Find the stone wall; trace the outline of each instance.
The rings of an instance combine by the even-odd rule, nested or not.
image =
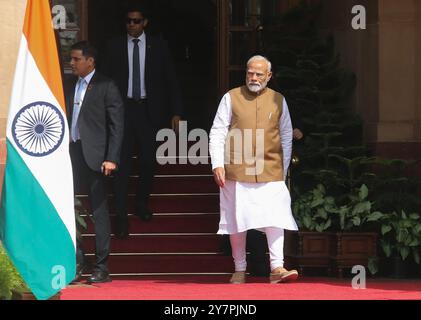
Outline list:
[[[376,128],[378,120],[378,112],[379,96],[378,83],[379,79],[378,64],[378,15],[378,0],[343,0],[339,1],[331,0],[322,0],[323,8],[323,13],[320,22],[320,26],[325,34],[333,34],[337,50],[341,54],[342,63],[347,69],[354,72],[357,77],[357,85],[352,104],[355,110],[363,117],[365,125],[365,130],[364,135],[366,141],[376,141]],[[366,30],[354,30],[351,24],[353,16],[352,9],[354,5],[362,5],[366,8],[367,14],[367,21]]]
[[[5,137],[6,133],[6,125],[8,113],[9,103],[15,67],[17,54],[21,37],[26,4],[26,0],[0,0],[0,24],[2,29],[0,39],[0,68],[1,72],[0,83],[0,195],[3,181],[4,168],[6,155]]]
[[[334,34],[338,51],[341,55],[342,61],[348,68],[356,73],[358,82],[353,103],[355,110],[363,117],[365,124],[365,140],[373,145],[373,149],[386,156],[399,156],[403,154],[407,157],[421,157],[421,135],[421,102],[416,97],[421,88],[421,40],[421,2],[416,0],[322,0],[324,7],[323,16],[320,23],[324,32]],[[351,25],[353,15],[351,11],[354,5],[363,5],[367,11],[367,30],[354,30]]]

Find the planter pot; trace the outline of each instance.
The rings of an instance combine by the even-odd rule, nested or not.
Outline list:
[[[367,268],[369,258],[373,258],[377,256],[377,233],[341,232],[343,233],[336,233],[336,254],[331,261],[332,267],[336,272],[337,276],[342,277],[343,275],[343,270],[347,268],[351,268],[356,265],[361,265]]]
[[[33,292],[21,292],[14,290],[12,290],[12,300],[37,300],[35,296],[31,293]],[[47,300],[60,300],[61,294],[61,292],[59,292],[53,296]]]
[[[300,274],[304,274],[305,268],[324,268],[330,276],[331,272],[331,259],[335,254],[336,246],[335,233],[325,232],[297,231],[299,232],[287,232],[285,240],[290,245],[286,246],[285,257],[291,259],[291,263],[299,269]]]

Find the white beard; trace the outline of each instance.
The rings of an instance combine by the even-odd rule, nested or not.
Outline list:
[[[250,91],[254,93],[257,93],[261,91],[266,88],[268,81],[266,81],[261,84],[257,83],[250,83],[252,82],[247,83],[247,86]]]

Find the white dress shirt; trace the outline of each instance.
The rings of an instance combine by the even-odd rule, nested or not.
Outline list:
[[[75,103],[80,103],[81,106],[82,104],[86,93],[87,87],[88,89],[89,84],[92,79],[94,75],[96,70],[94,68],[94,70],[83,78],[81,77],[78,79],[84,79],[87,85],[84,88],[81,93],[81,101],[76,101],[74,100]],[[78,87],[78,83],[80,82],[77,82],[75,89],[75,95],[74,99],[76,99],[76,94],[79,88]]]
[[[252,229],[262,230],[267,227],[276,227],[291,230],[298,230],[297,226],[291,211],[291,200],[289,192],[284,181],[278,181],[262,183],[249,183],[226,180],[225,186],[220,189],[220,220],[218,234],[230,234],[237,233]],[[232,116],[232,107],[230,94],[226,93],[221,101],[210,132],[210,152],[212,164],[212,169],[219,167],[224,167],[225,143],[228,134]],[[291,158],[292,146],[292,127],[287,102],[283,98],[283,108],[279,123],[280,137],[283,150],[284,172],[284,179],[285,179]]]
[[[75,87],[74,102],[72,120],[71,135],[72,141],[76,141],[80,139],[80,135],[78,125],[78,118],[80,114],[85,95],[88,88],[91,80],[95,73],[95,68],[94,70],[84,77],[85,78],[80,77]],[[80,97],[78,97],[78,90],[81,90]],[[85,81],[81,82],[82,78]],[[79,86],[83,88],[79,89]]]
[[[127,35],[128,43],[127,41],[128,49],[128,61],[129,67],[128,88],[127,97],[132,98],[133,96],[132,94],[133,90],[132,85],[133,87],[133,78],[132,80],[133,72],[133,54],[134,44],[133,39],[138,39],[140,40],[138,44],[139,48],[139,63],[140,67],[141,89],[141,99],[146,98],[147,94],[145,84],[145,68],[146,46],[146,37],[143,31],[142,35],[137,38]]]

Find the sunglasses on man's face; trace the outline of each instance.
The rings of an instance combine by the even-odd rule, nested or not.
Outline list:
[[[145,20],[143,19],[135,19],[127,18],[126,20],[126,24],[131,24],[133,22],[135,24],[139,24],[143,22]]]

